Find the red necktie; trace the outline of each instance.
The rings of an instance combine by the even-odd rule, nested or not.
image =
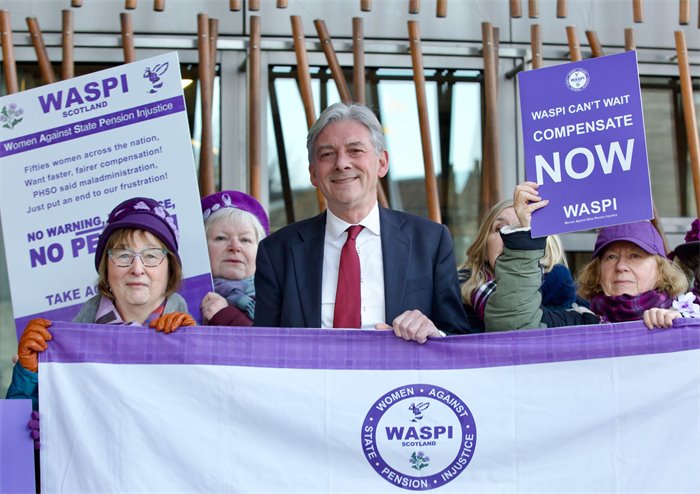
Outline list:
[[[347,229],[348,237],[341,251],[338,276],[338,282],[335,303],[333,323],[333,328],[361,328],[361,315],[360,262],[356,247],[356,239],[363,227],[359,225],[353,225]]]

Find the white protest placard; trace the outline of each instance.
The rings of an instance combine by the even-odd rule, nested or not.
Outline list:
[[[109,212],[123,200],[136,196],[156,198],[175,218],[180,232],[179,253],[183,263],[184,282],[180,292],[188,302],[190,312],[199,320],[199,305],[203,296],[212,286],[192,149],[177,54],[173,52],[0,98],[0,207],[14,315],[18,331],[22,330],[27,320],[40,315],[55,320],[71,320],[82,303],[97,293],[94,254],[99,235]]]

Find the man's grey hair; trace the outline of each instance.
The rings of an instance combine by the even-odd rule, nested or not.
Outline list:
[[[330,106],[322,112],[317,121],[313,124],[308,133],[307,138],[307,147],[309,163],[312,163],[314,158],[313,154],[317,138],[322,131],[329,125],[338,121],[347,120],[355,121],[363,125],[368,129],[373,146],[378,154],[382,153],[386,148],[385,139],[382,126],[373,111],[366,106],[358,103],[347,104],[339,102]]]

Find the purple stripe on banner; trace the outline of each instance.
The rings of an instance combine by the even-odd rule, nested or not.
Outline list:
[[[83,325],[57,322],[52,329],[53,339],[45,352],[40,353],[41,362],[88,362],[126,364],[188,364],[310,369],[398,370],[415,369],[459,369],[519,365],[677,352],[700,349],[700,319],[675,320],[673,329],[650,331],[640,322],[521,331],[438,338],[421,345],[399,339],[391,331],[375,331],[283,328],[187,327],[166,336],[148,329],[123,326]]]
[[[185,110],[183,95],[174,97],[100,116],[30,134],[9,140],[0,142],[0,157],[8,156],[75,139],[129,125],[158,118],[180,112]]]

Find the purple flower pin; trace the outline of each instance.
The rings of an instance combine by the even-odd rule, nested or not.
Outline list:
[[[695,295],[691,292],[686,293],[686,294],[678,296],[676,300],[673,301],[673,308],[682,314],[684,318],[700,318],[700,304],[694,303],[695,299]]]

